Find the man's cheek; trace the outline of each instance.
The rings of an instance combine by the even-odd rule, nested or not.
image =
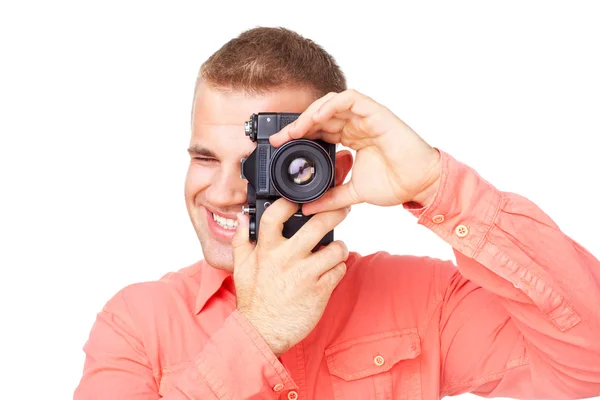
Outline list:
[[[206,189],[210,184],[210,175],[205,172],[207,171],[201,171],[200,167],[191,165],[186,177],[185,186],[185,195],[186,199],[190,200],[194,197],[199,193]]]

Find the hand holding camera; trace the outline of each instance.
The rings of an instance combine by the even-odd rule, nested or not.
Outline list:
[[[237,230],[232,242],[234,261],[234,278],[236,289],[238,311],[248,319],[278,356],[303,339],[312,331],[322,316],[332,292],[345,274],[348,251],[344,243],[333,241],[333,229],[348,215],[349,207],[306,217],[299,209],[299,205],[319,198],[335,185],[335,145],[323,142],[303,139],[292,141],[276,150],[269,142],[269,137],[297,119],[300,114],[264,112],[252,115],[245,125],[245,134],[258,145],[248,158],[241,161],[241,176],[248,180],[247,206],[243,209],[249,216],[239,214]]]
[[[241,161],[241,176],[248,180],[247,197],[248,206],[243,210],[250,215],[249,226],[249,234],[251,241],[257,239],[263,213],[277,199],[283,197],[294,203],[302,204],[313,201],[324,195],[335,183],[335,145],[318,140],[301,139],[292,141],[276,149],[269,143],[269,138],[294,121],[301,115],[297,113],[277,113],[263,112],[256,114],[252,114],[245,124],[245,133],[253,142],[257,142],[257,147],[248,158]],[[289,238],[311,218],[298,210],[283,224],[283,236]],[[326,245],[333,241],[333,231],[326,233],[318,245]]]
[[[348,256],[348,250],[343,242],[337,241],[330,243],[316,252],[312,252],[325,235],[341,222],[348,214],[349,208],[325,212],[314,216],[309,220],[289,239],[283,236],[282,231],[283,226],[298,210],[298,205],[283,198],[279,198],[262,214],[261,227],[256,244],[249,240],[249,216],[238,214],[238,227],[232,242],[234,261],[234,278],[237,300],[237,309],[258,331],[275,354],[279,356],[306,337],[314,328],[321,318],[332,292],[339,283],[346,272],[346,266],[344,262]]]
[[[293,139],[319,139],[329,143],[340,143],[356,151],[356,155],[351,178],[348,182],[330,190],[316,201],[303,205],[303,214],[308,215],[364,202],[375,205],[384,206],[400,205],[411,201],[426,206],[433,198],[438,189],[441,172],[440,154],[399,118],[387,108],[361,93],[351,89],[340,93],[331,93],[315,101],[291,124],[269,138],[271,144],[277,148],[283,146]]]
[[[241,215],[233,245],[234,257],[234,272],[238,301],[238,310],[253,324],[276,354],[280,355],[308,335],[320,320],[332,292],[344,275],[348,251],[342,242],[333,242],[333,228],[346,217],[350,205],[364,202],[384,206],[398,205],[411,201],[426,205],[436,193],[441,170],[439,153],[384,106],[353,90],[338,93],[331,93],[317,100],[302,114],[278,113],[254,113],[245,125],[246,134],[258,144],[255,151],[241,162],[242,176],[248,180],[248,216]],[[357,151],[350,182],[335,187],[335,143],[340,143]],[[314,253],[319,245],[328,246]],[[257,239],[256,247],[251,243]]]

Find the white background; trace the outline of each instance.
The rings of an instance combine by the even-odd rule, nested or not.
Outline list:
[[[499,189],[525,195],[546,211],[565,232],[600,257],[598,197],[600,110],[600,13],[595,1],[534,2],[528,1],[415,3],[391,6],[379,1],[353,3],[244,1],[238,3],[109,1],[97,2],[74,1],[10,2],[0,5],[0,263],[2,274],[0,281],[0,377],[3,399],[69,399],[81,375],[84,354],[81,350],[98,311],[115,292],[133,282],[157,279],[202,257],[201,250],[185,210],[183,192],[193,86],[199,66],[215,50],[242,31],[259,25],[288,27],[316,41],[333,54],[348,76],[349,85],[389,107],[429,142],[471,166]],[[380,250],[453,259],[450,247],[401,209],[357,205],[335,234],[352,249],[364,254]]]

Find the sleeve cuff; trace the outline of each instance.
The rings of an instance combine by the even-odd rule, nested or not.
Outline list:
[[[265,376],[272,388],[280,388],[279,390],[285,389],[287,390],[298,389],[298,387],[287,370],[271,350],[262,337],[254,327],[239,311],[235,310],[230,317],[245,333],[250,340],[261,355],[263,359],[271,368],[267,368],[265,372]]]
[[[447,153],[438,149],[441,155],[442,169],[438,190],[431,204],[425,206],[414,203],[406,203],[402,206],[418,219],[418,223],[428,228],[459,251],[469,257],[473,258],[481,247],[486,235],[493,223],[499,211],[502,196],[499,190],[481,177],[476,171],[455,159]]]
[[[289,390],[298,388],[288,371],[270,349],[265,341],[251,324],[239,311],[235,310],[226,320],[222,328],[213,337],[209,348],[204,350],[205,357],[200,357],[196,362],[196,370],[211,389],[220,398],[225,398],[232,393],[238,395],[243,394],[251,397],[259,393],[278,392],[284,389]],[[210,357],[206,352],[210,352]]]

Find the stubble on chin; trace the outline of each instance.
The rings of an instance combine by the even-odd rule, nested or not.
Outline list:
[[[233,272],[233,257],[231,244],[224,244],[211,237],[209,232],[204,229],[208,229],[208,227],[202,227],[197,230],[197,234],[205,261],[211,266],[215,268],[231,272]]]
[[[231,252],[231,247],[227,246],[219,245],[218,247],[214,248],[203,249],[204,258],[208,264],[214,268],[224,270],[229,272],[233,272],[233,258]]]
[[[202,220],[206,218],[203,211],[202,213],[197,207],[195,215],[191,220],[194,230],[200,243],[203,258],[212,267],[230,272],[233,272],[233,257],[231,244],[225,244],[218,241],[211,235],[210,230],[205,221]]]

